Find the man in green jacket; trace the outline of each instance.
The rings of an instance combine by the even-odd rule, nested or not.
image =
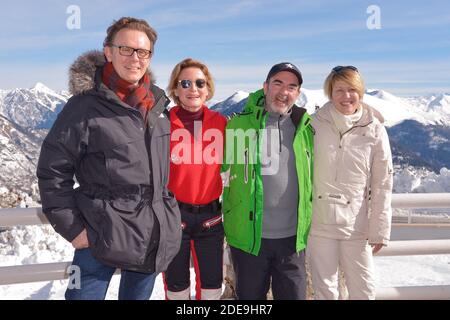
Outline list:
[[[305,248],[311,221],[312,192],[313,130],[310,124],[311,119],[306,110],[295,105],[303,81],[301,73],[292,63],[278,63],[271,68],[262,89],[251,94],[242,113],[232,118],[227,126],[225,154],[223,167],[224,175],[223,212],[224,224],[227,241],[230,246],[232,259],[236,277],[236,292],[238,299],[251,300],[265,300],[271,283],[274,299],[305,299],[306,291]]]

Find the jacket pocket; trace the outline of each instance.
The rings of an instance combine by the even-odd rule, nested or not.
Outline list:
[[[156,266],[156,272],[161,272],[166,270],[169,264],[178,252],[180,247],[182,234],[182,224],[180,211],[176,199],[171,195],[162,195],[162,201],[159,200],[153,203],[154,210],[158,213],[157,215],[160,222],[161,229],[160,232],[160,244],[158,251],[159,262]]]
[[[222,223],[222,217],[223,216],[219,215],[212,218],[208,219],[204,221],[203,220],[202,227],[205,229],[209,229],[213,227]]]
[[[96,245],[98,239],[101,232],[101,227],[103,219],[104,203],[102,199],[95,198],[91,196],[80,191],[75,192],[75,197],[77,208],[82,216],[84,221],[87,232],[88,240],[91,247]]]
[[[224,198],[222,206],[222,211],[224,215],[228,214],[232,211],[238,208],[238,206],[240,206],[242,202],[242,199],[233,199],[229,197],[226,199]]]
[[[143,266],[146,255],[147,247],[149,245],[151,233],[154,223],[154,215],[146,201],[137,196],[135,199],[123,199],[105,200],[105,209],[103,212],[103,218],[99,229],[97,242],[92,249],[94,256],[111,265],[122,266]]]
[[[339,225],[345,225],[350,224],[353,219],[353,215],[350,200],[344,194],[323,193],[316,196],[315,202],[313,207],[315,212],[313,217],[317,222],[322,224]]]

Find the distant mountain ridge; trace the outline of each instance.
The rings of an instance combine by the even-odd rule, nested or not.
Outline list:
[[[401,98],[382,90],[367,90],[363,101],[379,111],[384,116],[391,143],[394,162],[400,166],[412,166],[426,169],[438,173],[442,167],[450,168],[450,94],[441,94],[410,98]],[[238,113],[243,110],[249,94],[243,91],[239,91],[227,99],[212,106],[210,108],[228,116],[234,113]],[[314,90],[302,89],[296,104],[306,108],[310,114],[314,113],[317,106],[322,107],[328,100],[321,90]]]
[[[68,100],[68,96],[56,93],[41,83],[37,83],[32,89],[14,89],[3,94],[1,113],[6,119],[20,126],[28,131],[34,129],[49,129],[55,120],[57,115]]]

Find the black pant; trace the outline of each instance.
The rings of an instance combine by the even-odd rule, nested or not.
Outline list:
[[[275,300],[304,300],[306,297],[306,282],[305,251],[296,252],[296,236],[280,239],[262,239],[260,252],[258,256],[252,255],[234,247],[230,246],[233,265],[236,277],[236,293],[239,300],[265,300],[271,283],[273,296]]]
[[[192,250],[192,255],[196,278],[197,300],[200,295],[199,289],[214,289],[221,288],[223,279],[223,250],[224,232],[220,210],[212,213],[193,213],[183,210],[181,210],[183,232],[181,245],[178,253],[170,264],[165,274],[165,282],[169,291],[178,292],[187,289],[190,285],[190,259]]]

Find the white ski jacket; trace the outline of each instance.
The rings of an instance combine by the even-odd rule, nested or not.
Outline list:
[[[380,113],[363,102],[363,114],[360,120],[350,129],[341,135],[334,124],[330,112],[333,103],[329,102],[314,114],[312,124],[315,130],[314,145],[314,180],[313,209],[311,235],[337,239],[368,239],[370,244],[382,243],[386,246],[390,238],[391,222],[391,197],[393,181],[392,159],[389,141],[386,130],[382,124],[384,120]]]

